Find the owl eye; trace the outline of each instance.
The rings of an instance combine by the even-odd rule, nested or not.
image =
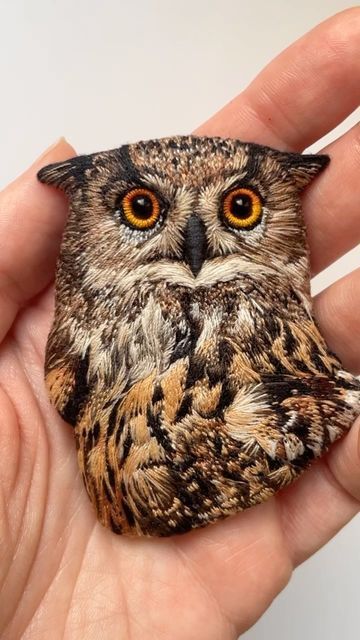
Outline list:
[[[159,200],[153,192],[146,188],[134,188],[122,197],[120,204],[125,221],[132,227],[139,230],[145,230],[153,228],[159,218],[161,209]]]
[[[222,215],[225,223],[229,226],[235,229],[251,229],[260,222],[262,213],[262,204],[259,196],[252,189],[246,188],[236,188],[227,193],[223,201],[223,206]]]

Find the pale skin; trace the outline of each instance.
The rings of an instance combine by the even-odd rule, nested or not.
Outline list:
[[[71,157],[76,152],[62,139],[48,151],[25,173],[0,194],[0,336],[2,341],[0,355],[0,635],[3,640],[30,639],[111,639],[234,640],[261,616],[276,595],[285,587],[295,567],[322,547],[360,510],[360,419],[324,459],[314,465],[300,480],[267,503],[202,530],[165,540],[130,539],[112,534],[98,524],[80,478],[71,428],[64,424],[49,403],[43,380],[44,347],[52,316],[54,267],[68,207],[62,194],[37,182],[35,173],[43,165]],[[354,8],[334,16],[310,32],[275,59],[243,93],[197,130],[198,134],[229,136],[291,150],[302,150],[331,130],[360,104],[360,8]],[[314,275],[359,243],[360,237],[360,133],[359,124],[324,150],[330,154],[333,162],[305,193],[304,204]],[[314,301],[315,316],[328,343],[352,372],[360,372],[360,270],[356,270],[322,292]]]

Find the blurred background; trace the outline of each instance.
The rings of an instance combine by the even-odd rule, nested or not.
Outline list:
[[[268,61],[289,44],[328,16],[350,6],[342,0],[303,0],[294,4],[284,0],[197,0],[182,0],[176,3],[165,0],[139,0],[135,2],[115,0],[0,0],[0,73],[1,81],[0,116],[0,188],[22,171],[31,161],[60,136],[65,136],[80,154],[115,147],[125,142],[174,134],[188,133],[243,89]],[[318,640],[351,640],[359,637],[358,624],[360,557],[360,520],[358,516],[324,549],[296,571],[291,582],[255,627],[243,636],[247,640]],[[316,278],[312,285],[315,293],[360,263],[360,251],[358,247]],[[360,110],[312,149],[316,150],[358,121]]]

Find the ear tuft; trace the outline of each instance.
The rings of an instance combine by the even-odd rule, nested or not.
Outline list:
[[[81,184],[84,176],[85,170],[91,166],[91,163],[88,156],[78,156],[62,162],[59,162],[48,165],[39,170],[37,176],[40,182],[48,185],[52,185],[62,190],[66,193],[71,193]]]
[[[328,155],[312,154],[283,153],[282,156],[282,164],[294,181],[296,185],[300,190],[306,187],[330,162],[330,158]]]

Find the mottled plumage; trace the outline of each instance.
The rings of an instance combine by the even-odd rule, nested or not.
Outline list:
[[[62,188],[70,198],[70,212],[63,239],[56,277],[56,311],[46,351],[46,379],[52,401],[64,419],[74,427],[79,462],[87,491],[103,524],[118,533],[163,536],[187,531],[264,501],[295,478],[349,428],[360,411],[360,384],[328,349],[312,317],[307,246],[299,193],[329,161],[326,156],[291,154],[237,141],[189,136],[142,142],[44,167],[39,174],[40,181]]]

